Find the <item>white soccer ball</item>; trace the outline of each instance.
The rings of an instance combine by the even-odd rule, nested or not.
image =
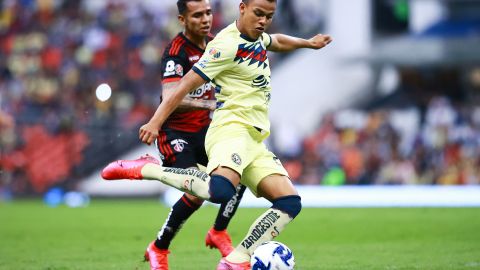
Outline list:
[[[273,241],[269,241],[262,244],[256,248],[251,257],[251,270],[293,270],[295,265],[295,260],[292,252],[286,245],[279,242]]]

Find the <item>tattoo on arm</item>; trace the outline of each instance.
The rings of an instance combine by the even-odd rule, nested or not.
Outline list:
[[[216,106],[216,101],[214,100],[210,100],[194,99],[190,97],[187,95],[182,101],[179,105],[176,110],[178,112],[183,112],[195,110],[215,110]],[[162,95],[164,97],[169,94],[173,93],[178,85],[178,82],[173,82],[169,83],[166,83],[162,85],[163,89]]]

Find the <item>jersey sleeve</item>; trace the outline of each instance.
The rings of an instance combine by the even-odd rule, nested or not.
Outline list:
[[[184,59],[179,55],[174,56],[170,55],[165,55],[161,62],[161,65],[162,83],[166,83],[180,80],[184,75],[184,71],[188,68],[186,64]]]
[[[197,63],[193,66],[192,70],[198,74],[207,81],[210,81],[223,71],[230,68],[234,63],[234,58],[236,51],[236,46],[233,46],[227,42],[221,40],[216,38],[208,44],[205,52]]]
[[[271,45],[272,41],[272,39],[270,35],[264,32],[262,35],[262,40],[265,47],[266,48],[267,48]]]

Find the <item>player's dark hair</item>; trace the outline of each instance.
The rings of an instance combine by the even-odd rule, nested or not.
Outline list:
[[[177,2],[177,6],[179,14],[184,15],[187,9],[187,3],[189,2],[196,1],[198,2],[202,0],[178,0]]]
[[[249,0],[243,0],[241,1],[245,4],[247,4],[251,1]],[[265,1],[272,2],[278,2],[275,0],[267,0]]]

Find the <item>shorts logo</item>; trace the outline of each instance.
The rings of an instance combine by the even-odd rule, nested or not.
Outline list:
[[[237,153],[233,153],[235,154],[232,154],[231,158],[234,163],[238,165],[241,165],[242,162],[240,157]]]
[[[187,144],[189,143],[182,139],[176,139],[171,141],[171,144],[176,152],[182,152],[185,146],[185,144]]]

